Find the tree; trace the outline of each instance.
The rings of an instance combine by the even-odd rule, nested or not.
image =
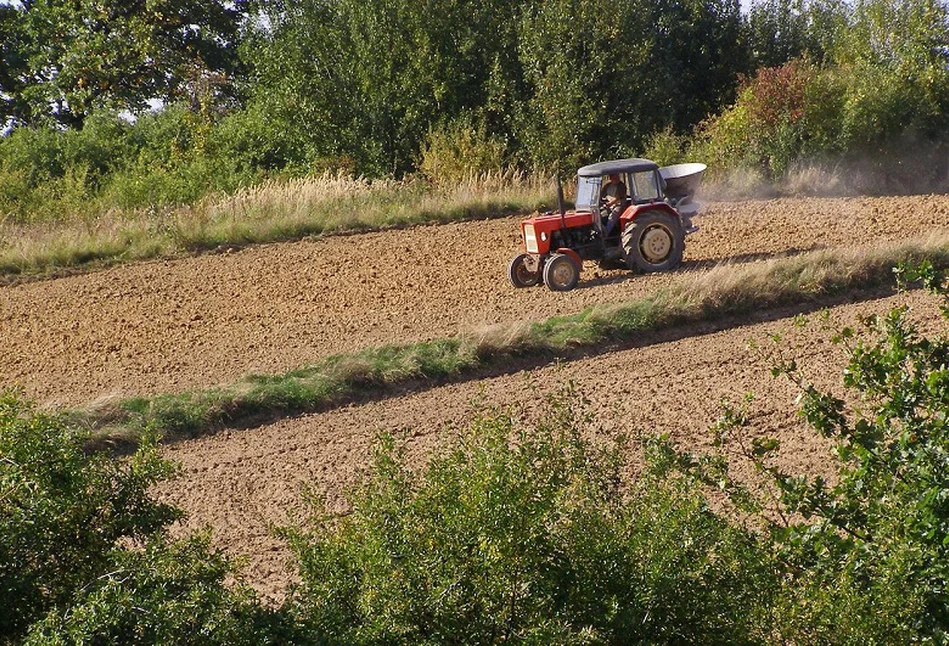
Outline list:
[[[262,606],[251,589],[241,583],[224,583],[234,576],[232,564],[222,553],[212,548],[208,534],[196,534],[176,541],[155,536],[140,550],[117,551],[108,571],[81,589],[67,607],[56,609],[30,627],[23,645],[75,644],[191,644],[236,646],[299,643],[284,621],[280,612]]]
[[[706,0],[614,3],[598,0],[582,3],[563,0],[533,4],[520,23],[520,56],[531,96],[520,120],[520,137],[528,149],[529,159],[542,166],[561,161],[567,168],[592,158],[635,154],[642,150],[648,136],[669,125],[684,130],[718,109],[733,95],[738,73],[745,70],[740,14],[735,0]]]
[[[128,0],[22,0],[16,4],[0,6],[3,62],[0,66],[0,118],[18,124],[35,124],[48,117],[63,125],[80,128],[86,116],[96,107],[136,111],[146,108],[149,100],[189,99],[198,102],[227,85],[228,75],[234,72],[238,61],[236,43],[243,14],[244,0],[193,3],[182,0],[157,0],[145,3]]]
[[[376,0],[288,0],[258,5],[243,55],[252,70],[250,112],[256,116],[243,124],[243,133],[236,138],[251,157],[278,167],[283,163],[320,168],[325,161],[353,159],[357,172],[398,176],[415,169],[421,147],[430,133],[478,132],[490,143],[500,143],[518,161],[543,167],[561,162],[567,167],[594,157],[635,153],[653,131],[670,124],[684,130],[730,99],[745,61],[737,0],[695,0],[655,4],[639,0],[628,3],[515,0]]]
[[[566,169],[572,169],[582,162],[601,156],[618,156],[660,124],[663,117],[652,110],[655,88],[648,83],[651,39],[648,11],[644,2],[613,3],[605,0],[577,3],[570,0],[553,0],[534,4],[524,14],[519,25],[519,52],[530,97],[523,107],[518,123],[518,138],[524,143],[527,158],[539,167],[551,167],[559,163]]]
[[[391,0],[368,2],[353,0],[288,0],[274,4],[263,4],[255,8],[256,19],[243,52],[251,71],[250,109],[260,116],[258,124],[247,123],[248,130],[270,128],[264,122],[293,135],[275,136],[272,148],[263,140],[256,156],[278,166],[282,160],[301,165],[318,163],[321,158],[353,158],[359,173],[399,175],[413,169],[424,138],[433,126],[450,123],[463,114],[504,128],[518,87],[513,24],[521,3],[502,0],[479,2],[472,0]],[[247,132],[245,140],[261,139]]]
[[[738,0],[660,0],[652,4],[653,16],[654,43],[651,49],[651,73],[644,81],[657,86],[657,105],[652,108],[659,109],[664,116],[662,126],[670,126],[682,133],[734,100],[738,75],[747,71],[749,62]]]

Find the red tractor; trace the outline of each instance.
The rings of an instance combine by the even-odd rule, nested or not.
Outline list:
[[[697,230],[690,219],[699,209],[693,198],[706,166],[698,163],[682,164],[660,168],[654,161],[636,158],[596,163],[578,170],[576,208],[570,211],[548,212],[523,221],[521,225],[524,252],[517,255],[509,262],[508,277],[515,287],[530,287],[542,282],[552,291],[569,291],[577,285],[583,260],[596,260],[603,266],[624,263],[627,267],[645,272],[663,271],[675,268],[682,260],[686,235]]]

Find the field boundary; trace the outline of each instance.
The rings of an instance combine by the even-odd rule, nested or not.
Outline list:
[[[648,296],[623,303],[590,307],[580,312],[541,321],[498,325],[426,342],[375,347],[356,352],[331,356],[313,365],[277,375],[251,375],[231,385],[172,394],[130,398],[63,413],[71,422],[89,431],[94,445],[117,447],[135,445],[146,428],[156,429],[166,441],[191,438],[227,427],[245,427],[286,416],[325,410],[389,389],[420,382],[436,385],[511,363],[511,359],[550,358],[624,343],[686,324],[712,323],[743,315],[794,305],[816,307],[837,296],[895,285],[894,268],[927,260],[938,268],[949,267],[949,233],[885,246],[853,249],[830,249],[743,265],[721,265],[701,274],[686,276]]]
[[[327,176],[269,183],[242,190],[233,195],[215,198],[156,212],[108,213],[94,219],[28,224],[5,223],[0,218],[0,285],[57,278],[133,262],[182,257],[255,245],[296,241],[314,237],[356,234],[422,225],[432,225],[516,216],[550,208],[553,191],[542,177],[529,177],[512,172],[474,176],[449,189],[427,188],[421,182],[403,182]]]

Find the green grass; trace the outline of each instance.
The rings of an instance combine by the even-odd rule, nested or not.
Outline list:
[[[134,398],[67,413],[71,420],[92,430],[96,443],[135,443],[146,427],[157,429],[167,440],[192,437],[224,427],[247,425],[281,416],[325,409],[390,386],[421,380],[436,383],[500,365],[511,357],[543,357],[573,349],[587,349],[634,340],[638,336],[675,326],[714,320],[783,305],[808,303],[848,292],[894,283],[892,269],[902,263],[929,260],[937,267],[949,267],[949,236],[870,249],[822,251],[746,265],[723,265],[703,273],[686,276],[644,298],[619,304],[592,307],[577,313],[540,322],[493,326],[479,331],[426,342],[370,348],[356,353],[331,356],[313,365],[279,375],[251,375],[230,386],[172,394]]]
[[[249,244],[295,240],[308,236],[428,223],[437,223],[527,213],[550,206],[555,192],[547,179],[510,172],[476,175],[445,188],[436,188],[422,181],[367,180],[337,175],[326,175],[293,180],[268,182],[227,196],[210,197],[190,206],[125,212],[113,210],[95,215],[29,224],[0,220],[0,280],[52,275],[74,268],[99,266]]]

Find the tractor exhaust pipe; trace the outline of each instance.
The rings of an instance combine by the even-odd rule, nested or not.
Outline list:
[[[564,197],[562,184],[559,172],[556,174],[557,196],[557,204],[561,219],[561,228],[566,229],[565,215],[566,211],[564,204]]]
[[[558,172],[556,177],[557,193],[557,203],[559,212],[562,218],[565,216],[564,196],[563,189],[560,177]]]

